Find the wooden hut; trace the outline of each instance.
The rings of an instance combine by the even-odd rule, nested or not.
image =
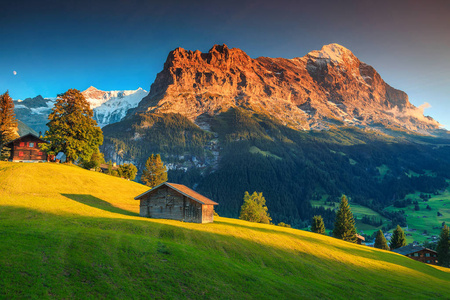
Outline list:
[[[5,146],[11,149],[10,156],[9,160],[15,162],[42,162],[47,161],[47,154],[39,148],[40,144],[48,142],[31,133],[29,133],[6,144]]]
[[[136,200],[140,200],[140,216],[151,218],[171,219],[180,220],[185,222],[204,223],[213,222],[214,206],[218,204],[183,185],[165,182],[142,194],[134,198]]]
[[[365,238],[362,236],[358,234],[356,234],[357,242],[357,244],[361,245],[365,242]]]

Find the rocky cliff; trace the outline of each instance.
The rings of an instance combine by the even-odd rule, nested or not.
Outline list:
[[[235,48],[230,49],[225,45],[216,45],[207,53],[186,50],[178,48],[170,52],[162,70],[151,87],[150,93],[140,103],[135,112],[172,113],[181,113],[202,127],[206,116],[216,115],[233,107],[240,107],[253,111],[270,115],[291,128],[306,130],[313,129],[326,129],[333,125],[350,125],[362,127],[387,127],[425,133],[431,130],[439,128],[439,124],[431,118],[423,116],[423,111],[411,104],[406,93],[391,87],[384,81],[374,68],[362,62],[349,50],[337,44],[330,44],[317,51],[313,51],[304,56],[291,59],[260,57],[252,60],[243,50]]]

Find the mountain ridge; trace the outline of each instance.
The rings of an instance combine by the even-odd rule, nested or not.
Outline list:
[[[141,88],[134,90],[120,90],[106,91],[100,90],[91,86],[82,92],[83,95],[89,103],[94,113],[94,118],[100,127],[106,126],[111,123],[117,122],[124,118],[128,111],[137,106],[140,100],[149,93]],[[48,116],[57,98],[45,98],[40,95],[33,98],[27,98],[23,100],[14,100],[15,107],[15,111],[17,118],[38,132],[44,133],[47,130]]]
[[[287,126],[300,130],[327,129],[334,125],[347,125],[363,127],[391,127],[426,134],[438,129],[440,124],[431,118],[423,116],[423,111],[411,104],[405,92],[396,89],[385,83],[373,67],[362,62],[348,49],[337,44],[329,44],[304,56],[291,59],[260,57],[252,59],[243,50],[236,48],[229,48],[225,45],[215,45],[206,53],[177,48],[169,53],[163,69],[157,76],[147,97],[143,98],[134,113],[152,112],[161,113],[181,113],[194,122],[203,115],[215,115],[234,107],[240,107],[274,116]]]

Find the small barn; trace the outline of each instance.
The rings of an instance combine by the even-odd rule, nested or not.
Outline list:
[[[365,238],[362,236],[358,234],[356,234],[357,242],[357,244],[361,245],[365,242]]]
[[[214,206],[219,204],[183,185],[165,182],[142,194],[134,198],[136,200],[140,200],[140,216],[149,218],[168,219],[180,220],[185,222],[204,223],[208,223],[213,222]]]
[[[29,133],[6,144],[5,146],[11,149],[10,156],[9,160],[15,162],[42,162],[47,161],[47,154],[40,149],[40,144],[47,143],[48,142],[31,133]]]
[[[437,252],[433,250],[414,244],[409,244],[409,245],[392,250],[392,251],[406,256],[412,259],[426,263],[436,265],[437,263]]]

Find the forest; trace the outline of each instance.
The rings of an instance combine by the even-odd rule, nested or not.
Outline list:
[[[245,191],[262,192],[267,201],[267,206],[274,223],[284,222],[300,229],[309,223],[312,215],[323,215],[327,228],[334,220],[334,212],[328,209],[311,207],[310,201],[320,199],[337,203],[343,193],[352,201],[364,205],[396,221],[401,221],[401,207],[398,213],[387,216],[383,210],[386,206],[404,201],[407,194],[415,192],[434,193],[446,188],[450,173],[450,139],[436,139],[399,132],[386,133],[382,131],[339,126],[321,131],[298,131],[284,126],[269,116],[237,108],[209,118],[210,131],[203,130],[180,114],[142,114],[131,117],[124,121],[104,127],[105,142],[102,148],[107,160],[118,156],[124,161],[133,161],[140,171],[146,159],[153,153],[159,153],[166,164],[183,165],[185,169],[170,168],[169,181],[185,184],[219,203],[217,211],[221,216],[238,217]],[[221,154],[215,166],[212,152],[216,150]],[[199,164],[185,164],[194,158]],[[214,149],[210,145],[215,138],[217,142]]]

